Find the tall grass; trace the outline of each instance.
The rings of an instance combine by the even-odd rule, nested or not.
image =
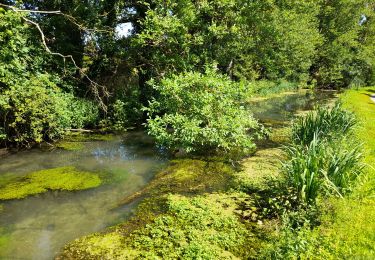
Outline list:
[[[362,146],[349,141],[346,137],[353,129],[357,121],[354,115],[344,110],[338,102],[332,109],[319,108],[315,111],[310,113],[305,117],[298,120],[293,124],[292,131],[292,138],[293,142],[290,146],[286,147],[286,151],[290,160],[283,164],[283,170],[289,187],[293,187],[297,193],[299,201],[309,204],[314,203],[319,195],[325,193],[333,194],[341,196],[350,190],[352,184],[363,168],[361,162],[362,154],[361,152]]]
[[[292,145],[286,148],[289,159],[291,160],[283,164],[283,168],[289,186],[294,188],[300,201],[306,203],[314,202],[319,193],[323,180],[321,177],[321,170],[324,166],[324,150],[319,143],[315,135],[313,140],[306,149],[305,147],[297,145]]]
[[[292,138],[293,142],[297,144],[306,145],[310,144],[313,140],[315,135],[322,139],[332,138],[336,138],[347,134],[353,127],[357,122],[357,121],[353,113],[350,112],[343,109],[342,108],[341,104],[337,102],[333,108],[329,109],[322,107],[318,107],[316,111],[311,112],[305,117],[300,118],[293,124],[292,131]]]

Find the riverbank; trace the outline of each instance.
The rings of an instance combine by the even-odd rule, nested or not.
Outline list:
[[[270,140],[253,156],[241,161],[242,169],[236,171],[225,164],[207,168],[216,170],[210,171],[205,167],[216,162],[192,161],[181,161],[173,165],[155,179],[150,187],[135,197],[148,197],[140,206],[132,219],[104,233],[98,233],[75,241],[67,246],[60,258],[74,258],[83,259],[93,257],[127,257],[131,259],[137,257],[179,257],[186,258],[204,255],[208,259],[227,259],[237,257],[244,259],[267,258],[267,248],[274,249],[280,245],[282,250],[303,244],[303,250],[297,248],[292,250],[302,258],[325,259],[372,259],[375,255],[374,245],[375,237],[375,226],[373,220],[375,216],[375,149],[375,105],[371,100],[371,94],[375,92],[375,87],[357,90],[349,90],[339,96],[345,108],[355,113],[360,123],[355,131],[356,137],[364,143],[364,162],[367,166],[351,194],[343,198],[332,197],[319,202],[321,206],[319,220],[320,224],[314,228],[302,227],[295,233],[286,233],[280,229],[282,219],[268,216],[265,212],[266,199],[272,198],[269,185],[272,181],[279,178],[280,163],[283,159],[283,152],[278,147],[287,141],[288,125],[273,129]],[[222,178],[213,186],[209,182],[213,176],[221,176],[220,169],[227,169],[226,178]],[[227,183],[226,187],[218,185],[220,182]],[[277,207],[278,203],[269,204]],[[232,226],[227,225],[229,220]]]
[[[348,90],[339,96],[344,108],[355,113],[359,123],[355,130],[355,136],[352,136],[363,143],[363,162],[365,166],[362,175],[359,176],[351,193],[342,198],[333,197],[319,202],[321,214],[319,217],[320,224],[313,229],[308,225],[301,228],[293,232],[287,230],[282,232],[281,237],[275,240],[276,242],[268,245],[271,251],[276,251],[283,252],[283,256],[297,256],[303,259],[374,259],[375,255],[375,213],[375,171],[374,167],[375,163],[375,103],[372,102],[371,96],[375,91],[375,87],[353,90]]]
[[[280,146],[288,142],[291,113],[301,114],[294,108],[302,106],[308,109],[313,107],[305,93],[297,95],[293,92],[292,97],[299,97],[298,101],[287,96],[278,99],[262,100],[264,106],[259,114],[263,114],[262,122],[271,126],[269,140],[258,144],[259,150],[252,156],[242,160],[239,167],[233,168],[231,164],[217,158],[174,160],[167,169],[156,175],[155,179],[141,191],[125,198],[122,202],[126,204],[138,199],[143,199],[131,219],[104,232],[90,235],[79,239],[67,245],[58,259],[127,258],[131,259],[136,257],[155,258],[186,258],[227,259],[233,258],[252,259],[261,257],[263,249],[273,237],[277,236],[281,218],[268,215],[266,207],[272,192],[269,185],[271,181],[279,178],[280,161],[285,157]],[[293,100],[299,105],[288,102]]]
[[[329,252],[330,257],[345,259],[373,259],[375,255],[375,186],[375,105],[370,98],[375,91],[375,87],[370,87],[357,90],[349,90],[340,96],[345,108],[355,113],[360,123],[355,135],[363,142],[364,150],[364,162],[366,165],[364,174],[358,182],[351,196],[342,200],[334,200],[329,203],[334,207],[335,214],[327,214],[325,223],[316,231],[316,235],[324,237],[322,244],[316,246],[320,249],[316,252]],[[317,258],[320,255],[316,254]]]

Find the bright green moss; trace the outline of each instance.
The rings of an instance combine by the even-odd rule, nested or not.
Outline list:
[[[115,137],[115,135],[111,134],[102,134],[84,133],[70,133],[64,137],[64,140],[72,142],[81,142],[100,141],[110,141],[114,139]]]
[[[233,183],[234,171],[231,166],[222,162],[186,159],[172,161],[169,167],[159,173],[147,187],[138,193],[125,199],[122,203],[128,203],[140,197],[144,198],[138,206],[134,216],[124,223],[112,228],[109,233],[101,234],[94,234],[75,241],[67,246],[62,254],[63,258],[80,259],[102,258],[107,259],[212,259],[235,259],[240,256],[255,255],[254,251],[258,250],[261,242],[252,232],[246,231],[246,226],[241,220],[240,204],[245,200],[249,200],[249,196],[242,193],[232,193],[228,192]]]
[[[56,147],[67,150],[72,151],[82,150],[84,148],[85,142],[102,141],[110,141],[114,139],[116,135],[110,134],[95,134],[75,133],[70,133],[64,137],[64,139],[56,143]]]
[[[277,148],[270,148],[257,151],[254,156],[247,158],[242,161],[242,171],[236,174],[236,189],[245,191],[252,190],[260,190],[267,189],[268,182],[269,180],[279,178],[280,174],[281,160],[285,157],[284,153],[281,149]]]
[[[231,185],[234,174],[232,167],[225,163],[214,161],[206,161],[189,159],[173,160],[169,167],[157,174],[154,180],[149,183],[144,189],[124,199],[123,204],[129,203],[138,198],[144,196],[155,196],[170,193],[186,193],[197,194],[212,191],[222,191],[227,189]]]
[[[67,191],[82,190],[96,187],[101,184],[101,180],[98,175],[87,172],[80,171],[73,167],[59,167],[61,168],[56,168],[39,171],[29,174],[21,180],[8,184],[0,188],[0,200],[19,199],[24,198],[28,196],[46,192],[49,190],[69,190]]]
[[[1,257],[1,252],[6,249],[10,241],[10,236],[6,233],[3,232],[3,228],[0,227],[0,255]]]
[[[237,259],[242,256],[251,254],[251,248],[246,247],[245,243],[257,244],[257,239],[248,232],[244,223],[242,223],[236,213],[237,205],[236,198],[247,196],[243,194],[212,193],[191,197],[179,195],[169,195],[165,196],[164,204],[165,210],[146,225],[140,226],[129,233],[124,232],[120,227],[113,231],[105,234],[96,234],[77,240],[69,245],[65,250],[63,256],[67,258],[82,259],[102,258],[107,259]]]
[[[63,141],[59,141],[56,145],[56,147],[66,150],[71,151],[75,151],[82,150],[84,147],[84,143],[82,142],[72,142],[61,140]]]

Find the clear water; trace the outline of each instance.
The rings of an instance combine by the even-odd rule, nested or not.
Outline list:
[[[288,121],[295,116],[297,112],[311,110],[317,105],[326,103],[329,100],[335,98],[336,92],[329,91],[309,92],[303,90],[301,91],[295,92],[277,96],[271,98],[251,101],[248,105],[249,110],[253,112],[255,118],[256,118],[263,122],[268,122],[272,123]]]
[[[18,153],[0,159],[0,180],[5,178],[24,175],[32,171],[64,166],[75,166],[80,169],[84,170],[102,172],[110,172],[112,177],[117,178],[115,183],[103,185],[94,189],[75,192],[51,192],[23,199],[3,202],[3,210],[0,214],[0,241],[2,235],[9,236],[10,240],[0,252],[0,259],[53,259],[66,243],[87,234],[99,231],[109,226],[115,225],[128,217],[135,205],[128,205],[120,208],[116,207],[117,203],[126,196],[139,190],[153,177],[155,172],[165,163],[165,159],[154,147],[152,140],[139,133],[129,133],[112,141],[100,142],[87,142],[83,150],[74,152],[61,150],[47,151],[42,151],[38,149]]]
[[[118,202],[128,195],[138,191],[149,182],[157,171],[165,164],[166,159],[154,146],[153,142],[142,133],[128,133],[112,141],[102,142],[88,142],[83,150],[74,152],[61,150],[45,151],[37,149],[18,153],[0,159],[0,183],[9,177],[22,176],[32,171],[65,166],[74,166],[83,170],[103,172],[110,172],[116,176],[116,183],[108,184],[90,190],[75,192],[51,192],[31,197],[21,200],[2,202],[4,209],[0,214],[0,244],[2,235],[11,237],[5,248],[0,248],[0,259],[35,259],[39,260],[52,259],[58,254],[65,244],[79,237],[99,231],[123,221],[130,215],[134,205],[127,205],[120,208],[116,207]],[[289,119],[298,111],[311,109],[315,104],[323,102],[333,97],[333,93],[326,93],[306,94],[306,92],[299,92],[268,99],[251,102],[249,107],[257,118],[264,122],[271,121],[284,121]]]

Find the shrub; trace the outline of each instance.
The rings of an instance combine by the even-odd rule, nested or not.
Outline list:
[[[348,133],[356,123],[357,121],[353,114],[343,109],[342,108],[340,103],[336,103],[332,109],[328,109],[323,107],[319,107],[316,111],[310,113],[305,117],[300,118],[293,124],[292,131],[292,140],[296,143],[304,145],[310,144],[313,140],[315,134],[320,138],[324,138],[331,139],[329,138],[339,137]]]
[[[209,70],[204,74],[190,72],[163,79],[159,82],[151,81],[150,83],[159,94],[158,98],[153,100],[147,109],[149,118],[147,124],[149,134],[155,137],[157,142],[161,145],[170,148],[182,148],[189,152],[209,150],[218,150],[230,152],[239,150],[244,151],[254,149],[253,137],[248,132],[259,127],[257,122],[241,104],[245,94],[245,86],[234,83],[225,76],[217,74],[214,70]]]
[[[65,93],[60,97],[67,100],[67,108],[66,113],[71,113],[69,114],[70,120],[70,127],[81,128],[91,126],[91,127],[96,125],[99,117],[99,107],[94,101],[76,97],[70,93]]]
[[[93,124],[98,116],[98,108],[91,102],[76,98],[71,94],[62,93],[58,87],[51,81],[49,74],[42,74],[20,83],[16,82],[16,84],[10,86],[0,91],[0,115],[4,120],[4,132],[7,141],[27,146],[31,143],[36,142],[38,143],[44,140],[54,140],[62,136],[67,128],[74,127],[82,127],[87,124]]]

